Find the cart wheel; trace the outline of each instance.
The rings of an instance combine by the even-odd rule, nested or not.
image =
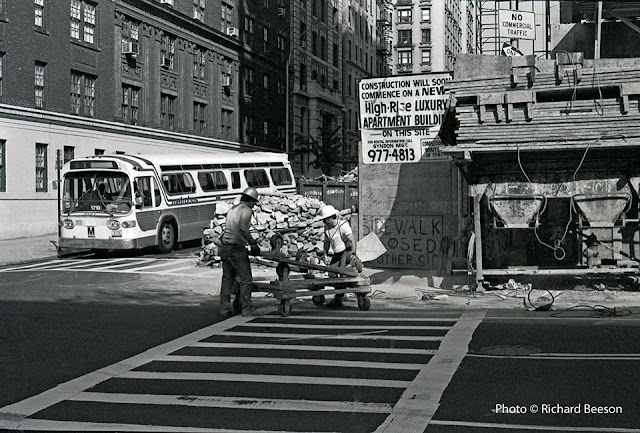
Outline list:
[[[291,311],[291,307],[290,300],[286,299],[282,299],[280,304],[278,308],[278,310],[279,314],[283,317],[287,317],[290,315]]]
[[[365,296],[367,295],[361,294],[357,294],[357,298],[358,308],[363,311],[366,311],[370,309],[370,299]]]
[[[320,306],[324,304],[325,302],[325,296],[323,295],[315,295],[312,297],[312,301],[316,306]]]

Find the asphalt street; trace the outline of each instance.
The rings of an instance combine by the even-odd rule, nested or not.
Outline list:
[[[360,311],[352,298],[341,311],[318,307],[305,299],[294,302],[292,316],[284,318],[276,314],[277,300],[256,293],[255,302],[266,315],[255,318],[236,317],[222,321],[217,311],[217,283],[210,269],[194,267],[193,258],[180,253],[169,256],[152,256],[58,259],[0,269],[0,341],[5,349],[0,354],[0,428],[26,430],[204,431],[381,432],[571,431],[612,432],[639,432],[638,398],[634,388],[640,378],[636,366],[640,359],[638,307],[619,307],[612,316],[587,308],[530,313],[521,308],[487,308],[474,301],[461,304],[423,301],[390,295],[373,299],[370,311]]]

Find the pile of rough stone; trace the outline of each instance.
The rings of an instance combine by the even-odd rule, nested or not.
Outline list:
[[[284,245],[280,251],[289,257],[300,257],[304,252],[311,263],[323,257],[323,222],[315,220],[324,203],[317,199],[295,194],[265,193],[260,196],[259,203],[254,207],[251,231],[253,237],[257,239],[262,251],[270,251],[270,238],[277,233],[281,234],[284,239]],[[216,214],[211,224],[211,228],[205,230],[203,234],[203,250],[199,259],[206,265],[211,265],[219,261],[218,248],[220,244],[220,237],[223,232],[228,210],[235,204],[239,202],[239,198],[233,201],[218,202],[216,206]],[[345,215],[350,212],[344,210],[341,214]]]

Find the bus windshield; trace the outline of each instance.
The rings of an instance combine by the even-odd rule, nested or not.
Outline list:
[[[106,172],[86,172],[70,173],[64,178],[62,208],[62,212],[68,214],[72,212],[103,212],[111,214],[125,214],[130,212],[133,206],[131,188],[131,182],[125,173]]]

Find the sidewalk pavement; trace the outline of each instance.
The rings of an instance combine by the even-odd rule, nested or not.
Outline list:
[[[469,290],[473,282],[465,272],[448,277],[443,277],[428,271],[379,269],[365,268],[364,274],[371,278],[372,285],[370,297],[398,301],[398,305],[413,304],[431,308],[449,307],[476,308],[515,308],[522,309],[528,290],[511,290],[507,289],[476,292]],[[578,305],[601,305],[618,308],[635,306],[640,307],[640,292],[620,290],[614,287],[602,287],[585,285],[582,290],[567,290],[551,287],[533,287],[541,290],[536,290],[531,298],[537,306],[548,302],[543,299],[537,302],[535,301],[542,296],[550,297],[544,289],[549,289],[555,298],[553,306],[556,310],[563,309]],[[53,242],[57,242],[57,233],[46,235],[6,240],[0,240],[0,266],[14,265],[33,261],[57,258],[57,249]],[[222,273],[218,268],[214,273]]]
[[[13,265],[36,260],[40,260],[57,257],[57,250],[52,241],[57,243],[57,233],[52,233],[44,235],[22,238],[4,240],[0,240],[0,266]]]

